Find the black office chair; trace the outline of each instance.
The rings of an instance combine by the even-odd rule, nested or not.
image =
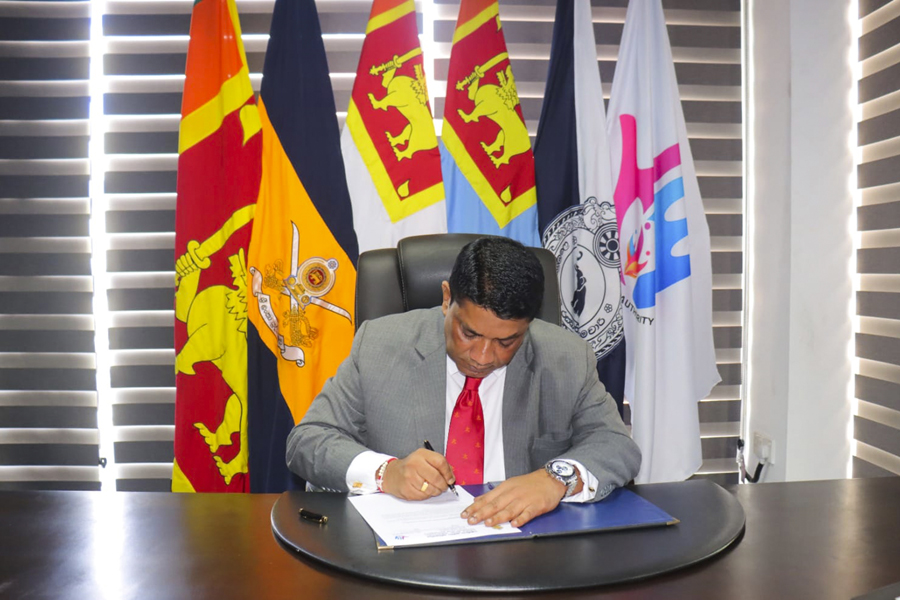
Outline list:
[[[437,234],[410,237],[400,240],[397,247],[364,252],[359,256],[356,292],[356,326],[369,319],[421,308],[429,308],[440,305],[442,301],[441,282],[448,279],[458,253],[465,244],[484,236],[477,234]],[[543,268],[545,279],[544,297],[538,318],[556,324],[561,324],[558,280],[555,269],[555,257],[550,251],[542,248],[530,248],[538,258]]]

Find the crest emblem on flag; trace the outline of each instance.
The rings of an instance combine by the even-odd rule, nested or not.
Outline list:
[[[609,202],[600,202],[593,196],[581,204],[573,206],[559,214],[547,227],[542,237],[542,244],[556,256],[558,273],[574,273],[574,278],[560,277],[561,314],[565,326],[590,344],[599,360],[615,348],[624,335],[619,278],[619,244],[616,233],[615,209]]]
[[[304,367],[306,360],[302,346],[309,348],[319,336],[319,332],[306,316],[306,309],[312,304],[344,317],[352,323],[352,317],[348,311],[322,298],[334,287],[339,263],[334,257],[327,260],[317,257],[309,258],[300,264],[300,243],[298,226],[292,222],[292,243],[291,266],[289,273],[285,274],[282,260],[265,266],[265,276],[254,266],[249,267],[252,278],[251,287],[253,295],[257,300],[260,315],[276,339],[283,358],[294,363],[299,367]],[[278,304],[265,290],[290,298],[289,308],[283,312],[280,324],[275,308]]]

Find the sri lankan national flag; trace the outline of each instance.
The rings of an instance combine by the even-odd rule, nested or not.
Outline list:
[[[179,136],[175,249],[176,285],[175,312],[176,387],[173,491],[248,491],[247,402],[247,297],[246,253],[260,180],[262,147],[259,115],[249,77],[235,0],[197,0],[193,6]]]
[[[249,427],[251,492],[279,492],[296,486],[300,481],[289,473],[285,459],[286,436],[349,352],[354,332],[353,315],[358,252],[339,141],[339,130],[322,37],[314,0],[276,0],[264,67],[259,106],[263,132],[262,178],[249,253],[250,292],[249,299]]]
[[[398,240],[406,236],[446,232],[446,213],[439,151],[428,96],[422,51],[418,39],[414,0],[374,0],[372,7],[341,141],[355,223],[366,225],[357,229],[360,251],[395,246]]]
[[[537,225],[534,161],[529,136],[523,116],[501,25],[497,0],[462,0],[451,50],[442,133],[442,167],[447,200],[448,231],[453,232],[471,232],[508,236],[531,246],[540,246]]]

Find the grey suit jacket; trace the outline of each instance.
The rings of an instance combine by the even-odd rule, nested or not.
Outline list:
[[[440,307],[388,316],[363,323],[355,337],[350,354],[332,379],[328,380],[302,420],[288,435],[286,458],[289,469],[316,486],[347,491],[346,472],[353,458],[367,449],[403,458],[419,448],[427,438],[437,448],[444,448],[446,388],[446,347],[442,314]],[[599,481],[596,500],[636,477],[640,464],[640,452],[618,414],[615,402],[598,380],[595,355],[587,343],[559,327],[536,319],[531,324],[525,340],[508,366],[503,394],[502,421],[505,467],[507,478],[534,471],[555,457],[580,461]]]

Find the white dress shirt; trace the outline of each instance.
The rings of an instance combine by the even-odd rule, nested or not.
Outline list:
[[[502,427],[502,400],[507,368],[505,366],[494,371],[484,378],[478,390],[482,405],[485,427],[485,449],[484,482],[502,481],[506,479]],[[359,494],[376,492],[375,474],[380,465],[393,456],[371,451],[364,451],[355,457],[348,468],[346,476],[347,485],[351,493]],[[449,427],[452,413],[465,382],[465,375],[461,373],[453,360],[447,355],[446,399],[445,410],[445,444],[448,437]],[[596,494],[598,480],[577,461],[567,460],[577,469],[584,484],[581,492],[563,500],[569,502],[583,502],[592,500]]]

